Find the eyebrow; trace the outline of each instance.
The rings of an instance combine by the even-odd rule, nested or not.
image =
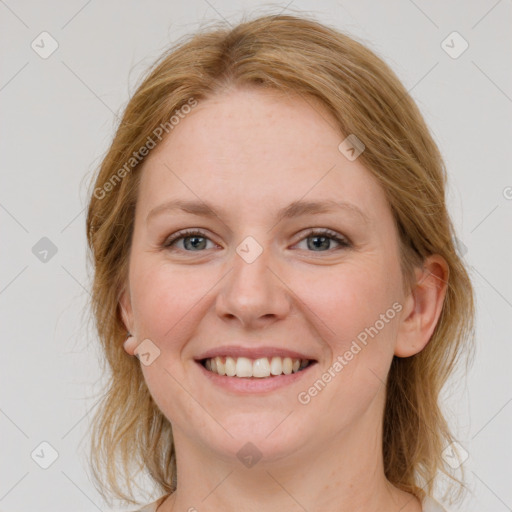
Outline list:
[[[328,213],[337,210],[344,210],[357,215],[365,224],[370,224],[371,222],[368,216],[359,208],[355,204],[347,202],[330,200],[316,201],[310,201],[298,200],[291,203],[277,212],[276,219],[276,224],[285,219],[297,217],[302,215]],[[207,217],[223,217],[224,213],[221,209],[202,201],[186,200],[176,199],[178,200],[172,200],[157,206],[150,211],[146,219],[146,223],[153,217],[163,213],[169,213],[178,210],[195,215]]]

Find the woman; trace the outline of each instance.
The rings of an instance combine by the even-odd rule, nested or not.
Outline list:
[[[145,468],[163,496],[143,509],[151,512],[258,510],[272,511],[409,512],[445,510],[431,497],[440,471],[459,484],[441,457],[454,441],[439,405],[439,394],[460,355],[467,351],[473,330],[473,291],[467,272],[454,247],[454,230],[445,205],[445,170],[441,156],[416,105],[390,68],[369,49],[338,31],[303,17],[265,16],[228,29],[222,27],[199,33],[171,49],[151,70],[130,101],[95,182],[88,210],[87,232],[94,263],[93,309],[111,378],[93,427],[92,464],[100,490],[135,504],[130,484],[140,469]]]

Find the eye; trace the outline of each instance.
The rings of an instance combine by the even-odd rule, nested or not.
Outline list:
[[[347,248],[352,246],[349,240],[335,232],[329,229],[312,229],[301,240],[301,242],[306,241],[306,247],[314,252],[326,252],[333,241],[337,243],[342,248]]]
[[[184,250],[190,252],[200,251],[206,248],[207,242],[208,241],[212,242],[205,235],[202,231],[196,230],[185,230],[177,233],[173,235],[165,241],[164,246],[165,247],[173,249],[177,242],[183,240],[185,249],[179,248],[177,249]]]
[[[208,242],[213,243],[204,232],[195,229],[179,231],[165,241],[164,247],[174,250],[183,250],[186,252],[200,252],[207,248]],[[333,241],[341,248],[348,248],[352,246],[351,242],[348,239],[329,229],[311,229],[299,242],[307,241],[306,248],[314,252],[324,252],[328,251]],[[178,242],[183,241],[183,247],[176,247]]]

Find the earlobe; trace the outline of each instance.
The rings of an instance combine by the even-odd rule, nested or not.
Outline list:
[[[135,350],[137,346],[137,341],[135,337],[130,333],[128,333],[127,337],[123,344],[124,349],[129,355],[134,356],[135,354]]]
[[[422,351],[430,340],[440,317],[448,284],[449,268],[445,260],[439,255],[430,255],[421,268],[416,269],[416,282],[413,286],[411,293],[407,298],[397,337],[394,354],[399,357],[409,357]]]

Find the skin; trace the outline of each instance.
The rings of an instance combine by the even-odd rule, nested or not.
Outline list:
[[[382,427],[386,379],[393,356],[408,357],[420,352],[429,341],[441,312],[448,274],[446,262],[438,255],[431,256],[417,272],[412,292],[404,295],[399,260],[398,234],[383,189],[359,160],[349,161],[337,148],[343,139],[328,112],[314,100],[257,89],[233,89],[202,101],[145,160],[139,192],[128,278],[121,300],[124,322],[134,336],[125,342],[125,351],[132,356],[141,340],[150,339],[161,353],[149,366],[141,365],[146,383],[157,405],[173,425],[179,480],[178,490],[164,501],[157,511],[257,511],[419,512],[422,506],[415,497],[392,486],[384,476],[382,453]],[[220,344],[285,347],[312,355],[319,362],[298,382],[262,395],[234,395],[210,383],[200,371],[193,357]],[[376,322],[397,301],[403,308],[307,405],[299,403],[297,395],[307,389],[348,349],[359,333]],[[347,201],[357,206],[367,216],[368,222],[346,209],[276,221],[276,211],[299,199]],[[172,199],[206,200],[223,212],[211,218],[178,211],[162,213],[146,221],[150,210]],[[317,248],[308,246],[307,228],[330,228],[351,241],[351,247],[342,247],[332,240]],[[171,248],[163,246],[169,236],[184,228],[201,228],[207,238],[195,252],[182,238]],[[252,236],[264,251],[249,265],[235,250],[247,236]],[[251,468],[245,467],[236,454],[248,441],[255,445],[263,457]]]

